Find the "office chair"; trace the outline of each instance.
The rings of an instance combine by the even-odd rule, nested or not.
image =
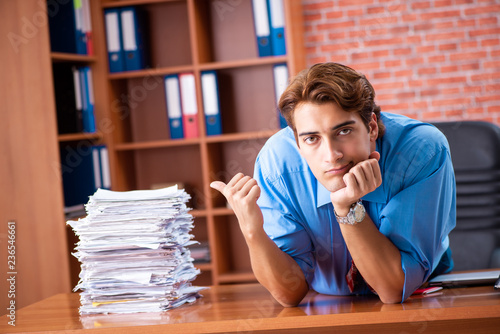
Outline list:
[[[495,268],[500,268],[500,128],[492,123],[480,121],[434,122],[433,124],[447,137],[449,143],[455,172],[457,189],[457,226],[450,234],[450,245],[455,266],[453,271]]]

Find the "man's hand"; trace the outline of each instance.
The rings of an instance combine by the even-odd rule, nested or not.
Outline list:
[[[217,190],[224,195],[237,216],[242,232],[245,237],[250,236],[254,233],[259,233],[263,231],[263,218],[262,213],[256,202],[260,194],[260,188],[254,179],[241,173],[238,173],[226,184],[220,181],[215,181],[210,184],[212,188]]]
[[[360,162],[350,169],[349,172],[344,175],[343,179],[346,187],[331,193],[330,197],[336,211],[341,216],[345,216],[349,211],[351,205],[367,194],[375,190],[382,182],[380,167],[377,161],[380,159],[380,155],[376,150],[370,154],[368,159]]]

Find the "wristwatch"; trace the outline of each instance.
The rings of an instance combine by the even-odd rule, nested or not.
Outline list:
[[[365,217],[366,213],[366,211],[362,203],[361,199],[352,205],[346,217],[339,217],[334,209],[334,212],[335,216],[338,222],[338,223],[342,224],[355,225],[362,221]]]

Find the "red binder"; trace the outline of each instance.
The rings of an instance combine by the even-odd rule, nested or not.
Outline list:
[[[186,138],[194,138],[199,137],[198,122],[198,111],[196,95],[196,88],[194,74],[192,73],[179,73],[180,89],[182,109],[183,124],[184,136]]]

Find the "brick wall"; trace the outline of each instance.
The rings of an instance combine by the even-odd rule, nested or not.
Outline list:
[[[348,65],[365,74],[376,89],[377,95],[376,99],[382,110],[406,115],[413,118],[429,121],[445,120],[476,119],[486,120],[500,125],[500,0],[436,0],[424,1],[350,0],[341,1],[313,0],[303,0],[306,30],[305,35],[308,65],[326,61],[335,61]]]

